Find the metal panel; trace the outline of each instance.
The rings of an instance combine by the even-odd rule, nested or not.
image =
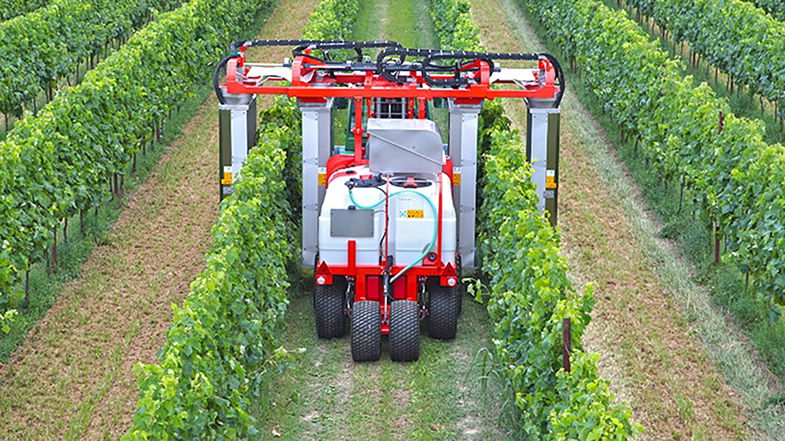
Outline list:
[[[220,141],[219,160],[220,166],[219,175],[221,200],[233,192],[233,184],[240,178],[241,170],[249,151],[256,143],[256,95],[234,95],[226,94],[227,103],[219,105],[219,119]]]
[[[552,226],[557,226],[558,205],[559,167],[559,146],[560,114],[557,112],[549,114],[547,159],[549,180],[547,177],[545,196],[545,208],[550,215],[549,219]]]
[[[555,226],[557,218],[558,156],[559,143],[558,138],[560,109],[556,108],[544,107],[536,107],[545,103],[535,102],[530,99],[527,114],[528,127],[526,151],[527,159],[532,164],[533,170],[532,180],[535,184],[538,197],[538,209],[543,212],[548,211],[550,222]]]
[[[450,156],[455,166],[460,168],[460,184],[455,187],[455,197],[458,220],[458,246],[462,267],[468,270],[475,268],[476,262],[475,229],[476,204],[477,166],[477,155],[478,117],[482,104],[456,104],[451,99],[450,104],[450,131],[449,148]]]
[[[374,236],[374,210],[344,209],[330,209],[330,235],[333,237],[348,237],[365,238]]]
[[[224,185],[223,182],[225,171],[231,171],[231,158],[231,110],[222,108],[219,112],[219,172],[218,176],[219,186],[219,196],[221,200],[225,197],[232,193],[233,189],[231,185]]]
[[[247,137],[247,142],[248,152],[250,152],[250,149],[257,145],[258,128],[257,124],[258,118],[257,105],[257,101],[254,95],[254,99],[249,103],[248,110],[246,113]]]
[[[319,184],[319,174],[324,172],[332,147],[332,109],[333,99],[322,103],[298,102],[302,115],[302,243],[301,247],[302,257],[301,264],[306,267],[313,265],[318,248],[318,217],[321,204],[324,198],[325,186]]]
[[[370,135],[368,145],[370,170],[375,173],[396,173],[400,172],[417,173],[439,173],[442,169],[444,162],[444,157],[441,137],[437,127],[433,121],[422,119],[382,119],[372,118],[368,120],[367,130]]]

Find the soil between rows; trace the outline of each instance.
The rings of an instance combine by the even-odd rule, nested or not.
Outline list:
[[[139,394],[133,367],[137,362],[156,362],[156,354],[163,345],[172,314],[170,304],[181,302],[191,282],[204,266],[204,257],[211,243],[210,231],[218,215],[216,169],[218,137],[216,101],[210,97],[186,127],[145,183],[129,198],[127,206],[107,237],[94,251],[82,269],[82,276],[65,287],[54,305],[0,370],[0,425],[3,439],[17,440],[68,439],[116,439],[130,427]],[[319,0],[281,0],[259,34],[260,38],[297,38]],[[266,51],[265,56],[284,59],[286,49],[277,48]]]
[[[645,426],[641,440],[703,439],[731,440],[748,438],[743,406],[737,396],[714,367],[702,343],[679,307],[673,300],[671,289],[655,269],[658,263],[642,250],[647,246],[634,227],[635,222],[619,203],[622,198],[639,197],[640,191],[632,180],[622,181],[624,195],[611,185],[611,179],[602,175],[594,165],[592,153],[601,152],[604,161],[618,161],[614,154],[615,147],[573,90],[568,88],[562,106],[560,157],[560,203],[559,222],[563,232],[563,247],[571,267],[570,276],[578,289],[595,280],[598,286],[595,296],[597,301],[584,342],[588,349],[600,353],[600,372],[621,400],[630,403],[635,419]],[[471,0],[473,17],[480,26],[482,41],[489,50],[517,52],[547,51],[536,32],[513,0]],[[525,134],[525,107],[507,102],[505,106],[514,122]],[[674,248],[668,258],[679,261]],[[499,11],[503,11],[503,20],[498,19]],[[649,217],[649,213],[637,213]]]

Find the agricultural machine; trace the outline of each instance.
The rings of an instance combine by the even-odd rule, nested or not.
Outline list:
[[[358,362],[380,359],[383,335],[389,335],[389,354],[394,361],[410,361],[418,359],[421,320],[431,338],[454,339],[461,305],[461,272],[476,266],[475,238],[478,120],[483,101],[504,97],[527,99],[528,110],[527,157],[533,164],[540,206],[555,223],[557,198],[559,106],[565,83],[558,62],[549,54],[518,54],[408,49],[393,41],[366,42],[274,40],[238,42],[217,68],[214,81],[220,104],[220,189],[222,197],[231,194],[246,156],[256,141],[256,94],[295,97],[302,115],[302,264],[314,267],[314,304],[316,328],[320,338],[342,337],[350,320],[352,357]],[[280,64],[259,64],[246,61],[246,50],[262,46],[293,46],[292,58]],[[348,118],[346,146],[334,143],[334,116],[345,113]],[[440,107],[449,125],[446,145],[436,123],[429,117]],[[500,67],[498,61],[520,60],[535,65],[530,69]],[[226,68],[226,82],[219,85],[219,74]],[[369,50],[379,51],[375,60],[363,53]]]

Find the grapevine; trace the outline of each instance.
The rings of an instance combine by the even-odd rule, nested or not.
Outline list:
[[[46,5],[49,0],[0,0],[0,21],[7,20],[33,11]]]
[[[708,62],[729,74],[740,83],[746,85],[754,92],[776,102],[782,101],[785,97],[785,24],[770,16],[750,2],[742,0],[627,0],[643,13],[652,17],[672,34],[675,40],[689,42],[692,50],[703,55]],[[783,2],[777,2],[781,7]]]
[[[483,272],[490,282],[488,311],[495,325],[495,341],[496,354],[522,413],[521,424],[523,431],[532,439],[552,440],[577,439],[627,440],[640,430],[640,426],[632,422],[631,409],[615,403],[607,382],[597,374],[597,356],[582,351],[579,341],[590,318],[589,314],[594,301],[591,287],[582,293],[576,293],[568,280],[566,259],[559,255],[559,235],[537,208],[538,197],[531,179],[532,167],[526,160],[518,133],[512,130],[500,104],[495,102],[487,105],[482,112],[480,147],[483,167],[479,215]],[[470,19],[468,4],[461,0],[439,0],[433,2],[432,15],[441,41],[455,49],[480,50],[479,31]],[[561,368],[562,324],[565,317],[571,320],[572,341],[579,343],[571,355],[572,369],[568,372]]]
[[[160,10],[168,10],[180,4],[182,0],[135,0],[120,2],[104,0],[55,0],[47,6],[0,24],[0,112],[22,117],[24,107],[29,105],[43,90],[51,101],[59,79],[70,77],[82,61],[100,53],[112,42],[120,42],[126,40],[134,29],[138,29]]]
[[[710,225],[715,226],[727,239],[726,261],[734,263],[750,277],[750,287],[763,304],[785,302],[785,228],[785,198],[782,194],[785,171],[785,150],[781,144],[770,145],[763,142],[763,123],[733,116],[726,100],[718,98],[709,86],[704,83],[695,88],[693,78],[684,75],[685,66],[681,61],[670,57],[621,11],[613,11],[599,1],[592,0],[523,2],[544,24],[550,37],[576,60],[577,65],[591,67],[585,70],[586,80],[605,109],[625,133],[632,134],[648,162],[664,180],[678,180],[692,197],[697,207],[696,212]],[[603,87],[609,77],[614,79],[614,88]]]
[[[190,86],[207,81],[212,63],[218,58],[237,29],[247,25],[261,8],[269,4],[270,0],[258,0],[237,5],[227,0],[194,0],[174,11],[161,15],[158,20],[135,34],[129,42],[89,72],[82,83],[57,97],[34,117],[29,117],[19,122],[0,148],[0,259],[9,262],[0,269],[0,312],[14,307],[22,295],[18,290],[21,275],[42,258],[56,228],[63,219],[100,205],[106,198],[108,178],[114,174],[124,174],[131,156],[145,144],[154,140],[157,129],[172,110],[189,96]]]
[[[297,108],[290,99],[278,99],[275,104],[262,112],[258,145],[250,152],[233,195],[224,201],[220,217],[213,231],[215,245],[207,257],[207,267],[191,286],[191,291],[182,308],[177,308],[158,364],[137,366],[142,394],[134,420],[134,425],[122,440],[176,439],[225,440],[248,439],[258,434],[255,419],[249,414],[260,374],[289,358],[288,353],[279,345],[281,326],[287,306],[287,263],[293,262],[297,251],[290,201],[297,194],[286,194],[298,186],[287,184],[301,145]],[[346,39],[358,7],[358,1],[326,0],[312,14],[305,38]]]
[[[754,0],[755,4],[769,13],[773,16],[780,20],[785,20],[785,4],[780,0]]]

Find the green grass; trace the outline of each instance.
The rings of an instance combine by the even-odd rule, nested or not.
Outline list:
[[[421,351],[419,361],[412,363],[396,363],[389,360],[387,338],[383,339],[382,360],[373,363],[355,364],[351,358],[349,338],[320,340],[316,337],[311,303],[312,287],[297,275],[293,280],[298,287],[291,290],[291,301],[284,338],[284,346],[291,351],[304,347],[300,358],[292,369],[267,374],[261,388],[262,393],[255,415],[262,424],[258,439],[307,440],[418,440],[521,439],[513,430],[505,429],[515,425],[513,398],[506,395],[506,386],[492,370],[493,362],[489,357],[491,323],[482,305],[465,298],[457,339],[443,343],[421,335]],[[426,0],[373,0],[362,3],[353,35],[356,40],[393,39],[409,47],[438,47],[434,37]],[[446,112],[443,113],[443,132],[446,136]],[[336,130],[336,140],[342,140],[342,131]]]
[[[282,440],[400,440],[519,439],[514,432],[503,428],[514,425],[514,416],[510,413],[512,397],[505,397],[504,386],[490,370],[493,361],[488,359],[490,340],[490,324],[483,306],[466,298],[456,340],[444,342],[431,339],[422,334],[420,360],[413,363],[397,363],[389,360],[387,342],[385,337],[382,359],[378,362],[358,364],[352,361],[349,338],[320,340],[315,335],[310,287],[304,286],[292,290],[283,344],[289,351],[301,353],[295,364],[282,372],[267,372],[264,381],[255,415],[261,423],[259,439],[269,439],[277,433]]]

